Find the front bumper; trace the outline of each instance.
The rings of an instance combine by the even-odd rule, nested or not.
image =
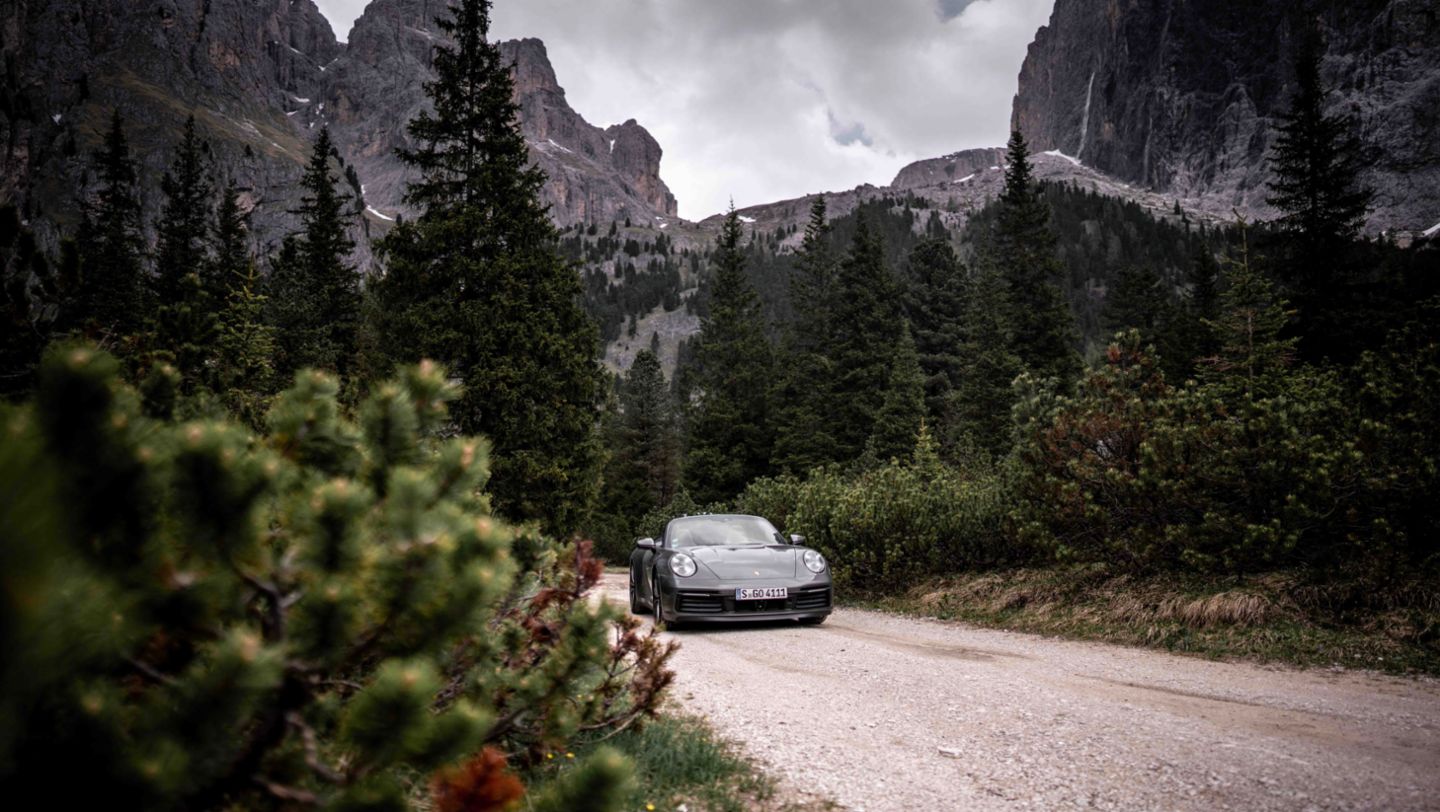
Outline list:
[[[662,584],[661,595],[666,617],[678,622],[713,622],[728,623],[788,620],[810,620],[827,617],[833,609],[833,588],[828,579],[781,583],[765,582],[763,586],[787,587],[788,598],[757,601],[735,601],[736,589],[762,585],[752,581],[712,583],[693,585],[672,577]]]

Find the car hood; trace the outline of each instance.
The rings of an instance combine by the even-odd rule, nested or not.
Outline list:
[[[764,547],[707,547],[691,548],[684,551],[721,580],[757,580],[771,578],[794,578],[800,563],[796,548],[785,546],[768,546]]]

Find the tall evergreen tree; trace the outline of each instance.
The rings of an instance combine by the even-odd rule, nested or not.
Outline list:
[[[300,216],[300,230],[286,240],[272,273],[269,292],[270,320],[277,333],[279,373],[286,379],[302,368],[318,368],[346,375],[353,369],[361,299],[359,275],[347,259],[355,247],[348,230],[354,215],[340,177],[332,172],[330,163],[335,150],[328,128],[321,128],[301,183],[303,193],[300,208],[294,213]]]
[[[779,384],[776,388],[775,440],[773,463],[777,469],[800,473],[838,459],[829,414],[834,404],[829,391],[835,370],[829,355],[834,327],[836,263],[830,247],[830,234],[826,198],[822,195],[814,199],[791,283],[790,295],[794,317],[784,333],[784,369],[777,370]]]
[[[124,131],[124,121],[117,107],[113,112],[102,149],[95,157],[93,168],[99,186],[82,208],[83,219],[76,236],[84,278],[79,293],[77,324],[90,335],[105,339],[110,346],[121,346],[142,333],[149,310],[149,299],[146,281],[136,169]]]
[[[1078,376],[1080,364],[1076,350],[1073,319],[1058,284],[1061,268],[1056,252],[1056,239],[1049,223],[1050,211],[1034,179],[1027,144],[1022,134],[1016,129],[1009,140],[1005,177],[994,247],[996,260],[1007,284],[1013,352],[1029,370],[1041,376],[1054,378],[1067,386]]]
[[[688,492],[701,504],[730,499],[751,481],[768,473],[772,447],[772,431],[768,395],[772,379],[772,352],[763,330],[760,302],[747,277],[745,252],[741,244],[743,230],[733,206],[725,221],[712,260],[714,273],[709,315],[703,321],[695,349],[696,394],[689,426],[683,478]]]
[[[1216,354],[1201,361],[1201,382],[1216,385],[1227,396],[1248,401],[1277,396],[1283,392],[1284,372],[1294,363],[1298,339],[1284,335],[1288,323],[1294,314],[1270,281],[1253,266],[1246,245],[1239,258],[1230,260],[1226,272],[1227,287],[1221,298],[1220,316],[1210,324],[1215,333],[1218,347]]]
[[[171,169],[162,177],[161,186],[165,198],[160,219],[156,224],[157,241],[155,274],[152,278],[157,306],[154,334],[157,349],[172,357],[188,388],[200,383],[210,383],[206,369],[213,357],[218,326],[218,312],[223,303],[205,280],[208,262],[207,249],[212,205],[207,163],[192,115],[187,121],[181,141],[175,152]]]
[[[1307,354],[1317,358],[1345,351],[1345,317],[1335,311],[1345,309],[1338,288],[1351,281],[1347,272],[1355,252],[1350,247],[1360,235],[1374,195],[1360,183],[1361,143],[1356,134],[1357,124],[1350,115],[1326,112],[1327,91],[1320,76],[1324,45],[1318,29],[1312,29],[1302,39],[1295,66],[1295,90],[1289,110],[1281,116],[1270,161],[1272,174],[1267,201],[1283,214],[1277,222],[1285,239],[1285,257],[1280,266],[1281,276],[1299,305],[1300,324]]]
[[[157,236],[154,287],[160,308],[165,308],[184,302],[185,276],[202,273],[207,259],[207,235],[210,227],[211,199],[212,191],[202,143],[196,131],[195,120],[192,115],[186,123],[181,140],[175,151],[171,168],[162,176],[161,187],[164,198],[161,216],[156,225]]]
[[[408,124],[414,148],[401,156],[415,174],[405,198],[421,214],[393,229],[380,248],[389,269],[377,289],[378,334],[397,362],[426,356],[443,362],[465,381],[465,395],[452,412],[464,432],[488,435],[494,444],[494,494],[498,509],[516,519],[542,519],[550,529],[569,532],[592,503],[600,454],[595,429],[603,375],[595,359],[598,332],[580,306],[580,277],[558,252],[557,234],[539,197],[545,175],[531,164],[527,144],[519,127],[510,68],[489,36],[491,3],[487,0],[459,0],[437,25],[453,44],[434,50],[435,79],[424,86],[434,112],[423,112]]]
[[[248,214],[240,207],[238,190],[232,182],[224,191],[217,207],[213,234],[214,250],[207,275],[212,295],[219,297],[222,304],[217,325],[215,384],[233,412],[253,426],[259,426],[276,383],[274,373],[275,338],[272,327],[264,322],[265,304],[261,279],[248,249]]]
[[[831,392],[833,407],[833,432],[839,461],[855,459],[863,452],[885,397],[895,345],[900,336],[901,324],[895,282],[886,263],[883,243],[863,215],[859,221],[850,252],[838,270],[831,356],[835,372]]]
[[[905,309],[914,334],[914,340],[925,379],[926,403],[931,426],[937,425],[945,410],[945,405],[961,374],[963,359],[958,352],[963,340],[963,325],[967,296],[966,274],[948,239],[932,238],[917,245],[908,257],[909,275]]]
[[[887,389],[867,444],[866,455],[879,461],[907,458],[915,451],[920,431],[926,420],[926,383],[919,356],[908,322],[903,322],[900,340],[895,344]]]
[[[1014,401],[1013,382],[1023,369],[1021,361],[1013,353],[1004,280],[997,270],[983,263],[972,282],[965,315],[961,356],[964,360],[959,383],[950,397],[947,411],[945,444],[955,449],[974,449],[996,456],[1003,454],[1010,446],[1011,408]]]
[[[641,350],[619,385],[618,398],[606,419],[605,432],[609,453],[603,472],[604,487],[597,513],[602,519],[599,523],[620,543],[608,545],[608,555],[628,554],[635,529],[644,515],[656,507],[668,504],[678,490],[680,473],[680,450],[678,430],[670,392],[658,357],[648,350]]]

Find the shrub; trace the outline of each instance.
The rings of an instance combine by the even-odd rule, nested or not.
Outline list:
[[[446,765],[458,765],[433,784],[444,800],[484,783],[514,793],[488,744],[523,760],[588,731],[623,728],[653,713],[671,675],[663,668],[670,651],[617,611],[584,599],[601,573],[586,544],[563,546],[492,517],[482,487],[488,473],[484,441],[436,437],[455,392],[440,369],[423,363],[376,389],[352,424],[340,411],[333,377],[303,372],[268,414],[269,434],[260,438],[227,421],[173,422],[118,381],[116,361],[87,347],[54,350],[44,363],[36,403],[0,412],[0,526],[3,530],[0,632],[0,780],[22,798],[54,794],[54,775],[84,773],[63,790],[75,805],[155,809],[275,808],[406,809],[431,787],[425,776]],[[620,797],[629,769],[615,753],[599,752],[553,786],[535,788],[536,808],[564,808],[578,797]],[[162,383],[146,389],[152,404],[168,402]]]

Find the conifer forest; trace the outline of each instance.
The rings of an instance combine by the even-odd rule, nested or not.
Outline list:
[[[492,0],[451,0],[435,22],[428,78],[393,159],[405,178],[393,218],[373,208],[339,125],[310,126],[275,240],[258,240],[256,193],[213,142],[214,115],[196,110],[164,145],[163,177],[146,177],[154,125],[125,102],[108,103],[66,158],[79,194],[48,203],[54,226],[15,194],[0,209],[0,782],[14,797],[117,810],[631,810],[653,791],[632,737],[673,717],[675,641],[597,593],[643,537],[660,538],[671,518],[704,513],[758,514],[824,555],[841,605],[900,606],[919,586],[1036,577],[1123,594],[1137,584],[1172,595],[1252,594],[1297,625],[1364,640],[1400,671],[1440,674],[1440,236],[1373,231],[1369,134],[1330,98],[1323,34],[1306,32],[1287,64],[1255,214],[1152,205],[1059,176],[1020,118],[994,168],[994,193],[958,205],[940,185],[806,196],[787,221],[739,208],[698,224],[591,207],[560,219],[548,183],[574,178],[538,160],[520,99],[528,76],[492,34]],[[1127,642],[1185,651],[1193,639],[1178,625]],[[5,115],[19,120],[22,97],[6,90]]]

